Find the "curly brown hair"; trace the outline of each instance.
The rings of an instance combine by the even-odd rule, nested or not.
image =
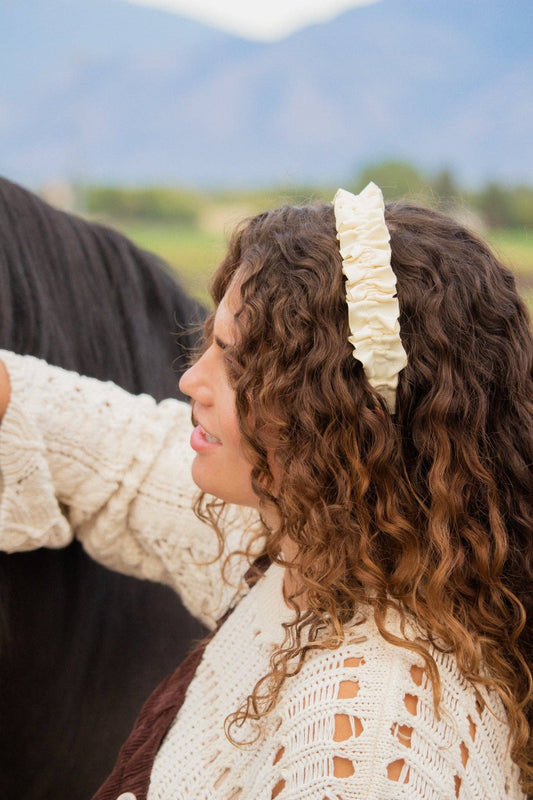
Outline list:
[[[253,488],[263,503],[276,506],[281,524],[265,538],[265,554],[282,563],[281,542],[289,537],[299,554],[292,564],[306,597],[301,611],[295,594],[290,599],[297,613],[281,649],[273,656],[270,673],[257,684],[246,705],[229,718],[228,730],[245,719],[258,719],[274,705],[284,678],[298,670],[308,649],[337,646],[356,609],[371,607],[380,633],[389,641],[422,654],[432,681],[436,709],[440,698],[439,674],[430,649],[454,652],[461,673],[476,686],[487,685],[498,692],[508,712],[513,759],[520,767],[525,791],[533,792],[532,724],[533,602],[533,475],[533,344],[526,307],[516,292],[514,278],[482,240],[439,212],[397,203],[386,208],[400,309],[401,336],[409,361],[400,376],[394,417],[369,383],[349,344],[347,309],[332,205],[298,207],[286,207],[256,216],[236,231],[212,284],[213,302],[219,304],[237,271],[241,298],[237,343],[226,352],[242,434],[251,456]],[[403,639],[387,630],[386,611],[393,605],[404,619],[414,618],[426,634],[426,641]],[[203,497],[197,508],[217,526],[218,505]],[[271,452],[282,480],[274,487]]]

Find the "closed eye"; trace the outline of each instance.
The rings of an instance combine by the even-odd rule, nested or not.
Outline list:
[[[214,335],[214,341],[218,347],[222,350],[223,350],[227,349],[229,345],[221,340],[218,336]]]

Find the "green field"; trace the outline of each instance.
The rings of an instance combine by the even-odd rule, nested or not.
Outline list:
[[[141,247],[157,253],[174,269],[187,289],[194,295],[206,303],[208,298],[207,286],[213,271],[223,255],[228,233],[237,220],[246,214],[245,208],[239,215],[234,208],[228,212],[226,217],[208,220],[209,231],[204,229],[183,229],[164,223],[131,223],[126,225],[114,222],[114,226],[119,228]],[[519,287],[533,314],[533,230],[501,230],[490,232],[487,237],[491,245],[502,260],[512,268],[516,275]]]
[[[487,238],[494,250],[502,259],[506,263],[512,268],[519,278],[521,277],[530,282],[533,281],[533,229],[526,230],[503,230],[493,231],[488,234]]]
[[[516,276],[518,286],[529,307],[530,311],[533,317],[533,230],[501,230],[491,232],[487,237],[491,245],[501,260],[511,268]]]
[[[210,277],[224,253],[226,239],[222,233],[208,233],[200,230],[176,228],[167,224],[141,223],[122,225],[115,223],[113,224],[141,247],[156,253],[171,266],[189,292],[203,301],[208,302],[208,285]]]

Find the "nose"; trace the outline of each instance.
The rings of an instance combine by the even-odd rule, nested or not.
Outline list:
[[[179,381],[179,388],[182,393],[191,397],[194,383],[194,378],[193,371],[195,364],[186,370],[182,375]]]
[[[209,405],[211,401],[211,391],[205,368],[203,363],[204,358],[203,356],[184,372],[179,382],[179,387],[181,392],[202,405]]]

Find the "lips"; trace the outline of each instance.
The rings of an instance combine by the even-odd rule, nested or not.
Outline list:
[[[200,430],[202,434],[209,443],[216,444],[221,444],[221,441],[216,437],[212,434],[207,431],[202,425],[199,425]]]
[[[193,423],[195,426],[191,435],[190,442],[192,449],[199,453],[215,449],[222,446],[221,441],[200,424],[193,417]]]

